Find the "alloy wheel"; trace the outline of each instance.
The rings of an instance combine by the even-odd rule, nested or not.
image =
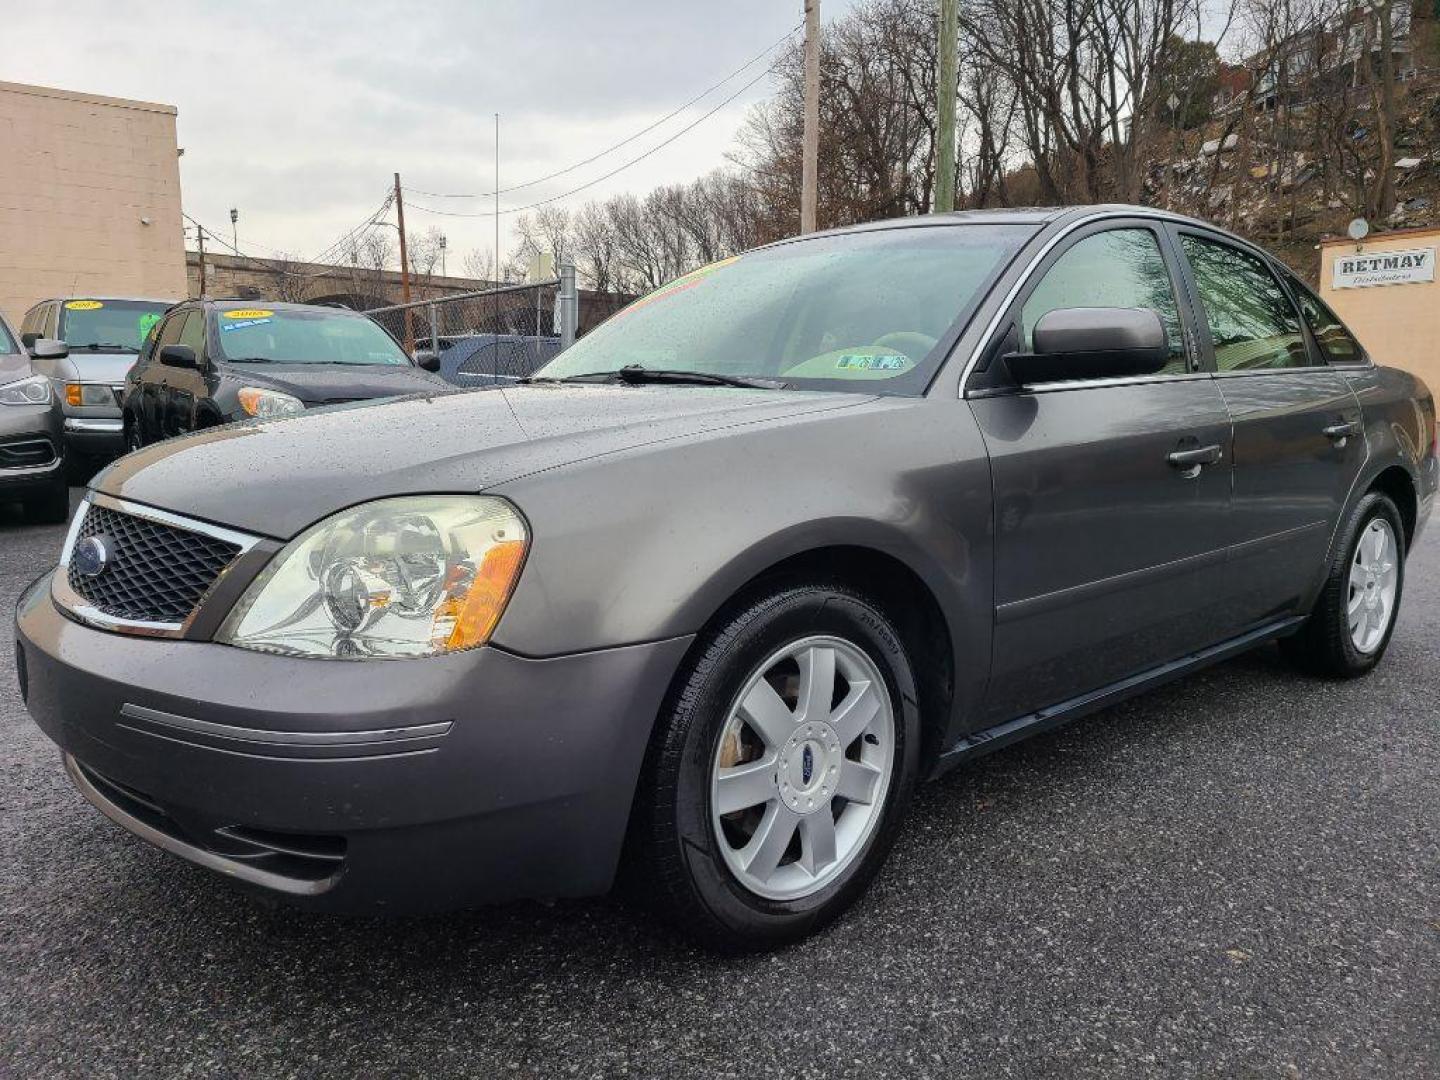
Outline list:
[[[747,890],[771,900],[795,900],[811,895],[837,878],[863,849],[881,819],[896,752],[896,724],[889,690],[877,666],[860,648],[838,637],[817,636],[795,641],[769,656],[748,678],[723,727],[711,770],[711,815],[716,838],[728,868]]]
[[[1351,562],[1348,584],[1347,618],[1352,642],[1359,652],[1368,653],[1375,651],[1383,641],[1394,617],[1399,575],[1397,545],[1395,535],[1389,522],[1379,517],[1371,520],[1361,533]]]

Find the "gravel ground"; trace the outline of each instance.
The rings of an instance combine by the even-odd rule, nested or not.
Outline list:
[[[26,718],[7,660],[0,684],[0,1076],[476,1075],[481,1076],[1126,1076],[1435,1077],[1440,1071],[1440,543],[1433,536],[1412,558],[1400,629],[1380,670],[1365,680],[1339,685],[1297,677],[1267,648],[1008,751],[921,790],[904,836],[869,896],[826,934],[778,955],[722,960],[696,951],[614,901],[519,906],[426,920],[360,921],[269,908],[122,833],[85,804],[64,779],[55,749]],[[10,610],[21,586],[54,562],[63,529],[28,526],[0,507],[0,656],[10,656]]]

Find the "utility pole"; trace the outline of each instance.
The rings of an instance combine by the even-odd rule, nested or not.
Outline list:
[[[204,229],[197,224],[198,252],[199,278],[199,294],[202,299],[206,294],[206,269],[205,262]]]
[[[804,127],[802,157],[801,219],[800,230],[801,234],[815,231],[817,224],[819,87],[820,49],[820,0],[805,0],[804,109]]]
[[[500,284],[500,263],[501,259],[500,248],[500,117],[498,113],[494,114],[495,128],[494,195],[494,276],[496,285]],[[497,314],[498,312],[498,297],[497,299]],[[496,333],[498,333],[498,320]]]
[[[410,284],[410,275],[403,209],[403,200],[400,176],[397,171],[394,175],[394,194],[397,212],[401,269],[402,303],[408,305],[411,299]],[[414,354],[415,347],[410,308],[406,307],[404,320],[405,328],[405,338],[404,345],[407,353]]]
[[[940,0],[939,15],[939,67],[937,87],[938,98],[937,153],[935,208],[937,212],[953,211],[955,207],[956,165],[955,124],[956,120],[957,38],[958,21],[956,0]]]
[[[403,201],[400,177],[397,171],[394,175],[394,195],[397,213],[401,270],[402,302],[407,304],[411,301],[409,266],[403,208]]]

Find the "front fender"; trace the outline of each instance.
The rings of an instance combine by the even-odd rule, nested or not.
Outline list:
[[[702,435],[601,457],[512,481],[491,489],[512,499],[531,523],[532,548],[518,588],[495,634],[495,644],[527,656],[543,656],[695,634],[739,591],[770,567],[805,552],[840,546],[877,551],[904,564],[929,588],[948,624],[955,651],[957,716],[978,699],[988,675],[992,608],[992,513],[988,458],[967,405],[961,400],[882,399],[864,406]]]

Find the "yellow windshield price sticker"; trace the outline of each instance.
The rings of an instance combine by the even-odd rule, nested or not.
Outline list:
[[[87,311],[100,309],[104,306],[101,301],[93,300],[72,300],[65,304],[66,310],[83,311]]]
[[[274,315],[273,310],[263,309],[237,309],[228,311],[222,313],[223,317],[229,319],[249,319],[268,318]]]

